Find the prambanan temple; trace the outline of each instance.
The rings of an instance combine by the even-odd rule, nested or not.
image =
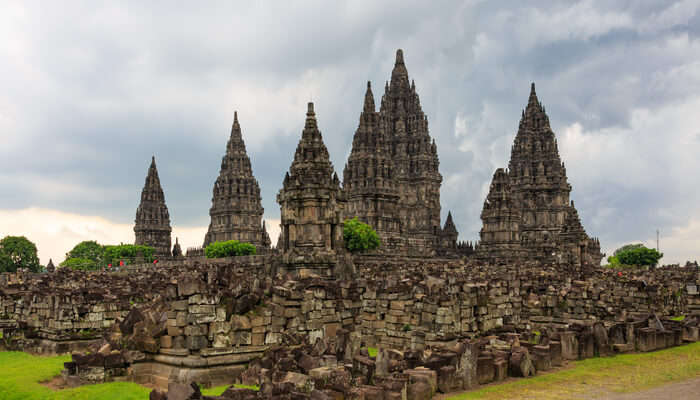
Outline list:
[[[51,273],[0,273],[0,349],[73,354],[61,375],[67,386],[114,381],[131,381],[152,386],[151,399],[387,399],[426,400],[437,394],[461,391],[510,377],[527,377],[573,360],[671,347],[700,340],[700,270],[696,263],[680,268],[601,268],[600,243],[586,233],[570,195],[572,189],[547,115],[532,86],[515,137],[508,166],[495,171],[481,214],[483,225],[477,243],[459,242],[453,215],[464,217],[459,209],[449,211],[441,225],[439,157],[418,94],[399,49],[390,81],[385,84],[378,109],[368,82],[351,151],[341,177],[331,161],[321,132],[328,122],[308,103],[300,139],[276,197],[281,213],[281,233],[273,249],[262,218],[261,194],[244,141],[239,115],[234,113],[230,136],[212,192],[211,221],[203,245],[234,239],[255,244],[259,255],[207,259],[197,247],[183,256],[177,238],[172,251],[170,218],[154,157],[151,162],[136,215],[136,243],[155,247],[160,263],[133,262],[120,273],[50,268]],[[344,221],[356,217],[375,228],[383,244],[373,252],[353,254],[346,251],[343,234]],[[231,386],[218,397],[203,396],[199,388],[233,384],[256,385],[260,391]]]
[[[304,128],[291,166],[284,178],[277,199],[281,209],[281,231],[276,248],[272,248],[263,220],[260,189],[247,154],[240,123],[236,112],[218,177],[213,188],[210,225],[202,245],[233,239],[254,244],[260,252],[272,251],[303,259],[333,256],[343,252],[342,221],[354,217],[374,227],[383,243],[376,254],[411,256],[468,257],[491,263],[506,263],[518,260],[599,265],[602,256],[598,240],[587,235],[570,195],[571,189],[545,109],[538,99],[533,84],[512,148],[508,169],[496,169],[481,215],[483,226],[477,243],[461,242],[450,211],[441,226],[440,188],[442,184],[437,145],[430,135],[427,115],[423,112],[415,82],[409,78],[402,50],[398,50],[391,78],[384,86],[378,111],[370,82],[368,82],[350,154],[344,168],[341,181],[330,160],[314,110],[313,103],[309,103]],[[152,245],[162,257],[170,255],[171,233],[169,216],[153,159],[136,216],[136,243]]]

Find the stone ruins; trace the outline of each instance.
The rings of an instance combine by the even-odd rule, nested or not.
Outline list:
[[[508,169],[496,169],[481,215],[483,226],[478,243],[461,242],[451,211],[440,226],[440,176],[436,144],[429,136],[427,120],[399,49],[390,83],[386,84],[378,112],[369,83],[342,183],[332,166],[312,103],[308,104],[302,135],[277,197],[281,212],[281,235],[272,248],[264,226],[259,186],[252,173],[237,114],[213,193],[210,226],[203,243],[233,239],[254,243],[258,255],[207,260],[199,251],[183,256],[178,240],[171,251],[170,220],[153,158],[136,215],[136,243],[154,246],[161,260],[156,264],[129,264],[120,273],[72,271],[61,267],[44,274],[22,272],[0,274],[0,347],[44,354],[71,353],[62,375],[66,386],[113,381],[131,381],[154,386],[150,399],[427,399],[437,394],[466,390],[510,377],[527,377],[577,359],[660,349],[700,340],[700,270],[697,264],[649,269],[614,270],[600,267],[600,243],[586,234],[570,195],[571,189],[545,110],[538,100],[533,86],[515,138]],[[352,254],[345,250],[342,231],[344,221],[355,216],[375,227],[383,243],[378,251]],[[259,391],[231,386],[219,397],[202,396],[199,385],[212,386],[236,383],[259,386]]]

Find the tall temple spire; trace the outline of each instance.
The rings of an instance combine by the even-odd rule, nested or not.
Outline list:
[[[170,256],[171,234],[171,230],[169,213],[166,205],[163,191],[161,186],[155,161],[155,156],[153,156],[141,195],[141,200],[137,209],[134,228],[135,236],[135,244],[154,247],[156,256]]]
[[[250,160],[243,140],[241,128],[236,110],[234,116],[230,135],[226,148],[226,152],[222,159],[220,173],[214,185],[210,213],[211,221],[204,242],[205,248],[208,244],[218,241],[236,240],[253,244],[260,250],[269,247],[265,242],[261,222],[264,210],[262,206],[259,185],[253,174]]]
[[[409,79],[403,52],[400,48],[397,52],[390,82],[386,83],[378,111],[374,111],[374,98],[368,83],[359,125],[354,135],[352,149],[344,171],[344,187],[347,193],[350,217],[357,216],[360,220],[373,226],[380,236],[383,249],[390,252],[403,251],[429,255],[441,239],[440,208],[439,194],[442,177],[438,171],[439,163],[436,147],[429,133],[427,119],[423,112],[415,86]]]

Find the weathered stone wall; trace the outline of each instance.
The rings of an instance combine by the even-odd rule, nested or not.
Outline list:
[[[6,274],[0,278],[0,319],[5,320],[6,330],[22,332],[17,338],[59,341],[77,341],[95,338],[124,318],[132,307],[159,301],[164,304],[163,329],[155,334],[152,342],[142,341],[142,351],[176,357],[230,355],[233,348],[262,346],[284,342],[284,334],[308,335],[313,343],[316,337],[331,336],[340,328],[360,332],[366,344],[397,348],[419,348],[508,328],[522,330],[543,325],[565,327],[573,322],[623,321],[634,314],[680,315],[700,311],[700,298],[696,292],[700,282],[697,269],[680,268],[618,273],[599,270],[579,279],[557,268],[531,265],[488,267],[447,260],[422,261],[410,260],[378,261],[367,258],[356,260],[359,279],[342,281],[311,278],[294,281],[274,276],[274,263],[271,257],[255,256],[205,263],[164,263],[157,266],[140,266],[121,273],[60,272],[52,275]]]

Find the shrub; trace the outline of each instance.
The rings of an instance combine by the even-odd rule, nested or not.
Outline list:
[[[349,219],[344,222],[343,235],[345,246],[351,253],[360,252],[377,249],[381,243],[378,235],[374,229],[367,224],[360,222],[355,216],[353,219]]]
[[[205,256],[208,258],[219,258],[235,256],[256,255],[256,247],[250,243],[240,242],[236,240],[229,240],[231,241],[219,242],[215,242],[208,245],[205,249]]]
[[[73,270],[81,270],[85,271],[90,270],[96,270],[101,267],[92,260],[83,258],[73,257],[75,258],[69,258],[63,261],[60,265],[61,267],[65,267],[69,268]]]
[[[140,257],[144,259],[145,262],[149,263],[154,260],[154,248],[149,246],[126,244],[122,244],[118,245],[110,245],[104,246],[104,264],[114,264],[121,260],[133,260]]]

